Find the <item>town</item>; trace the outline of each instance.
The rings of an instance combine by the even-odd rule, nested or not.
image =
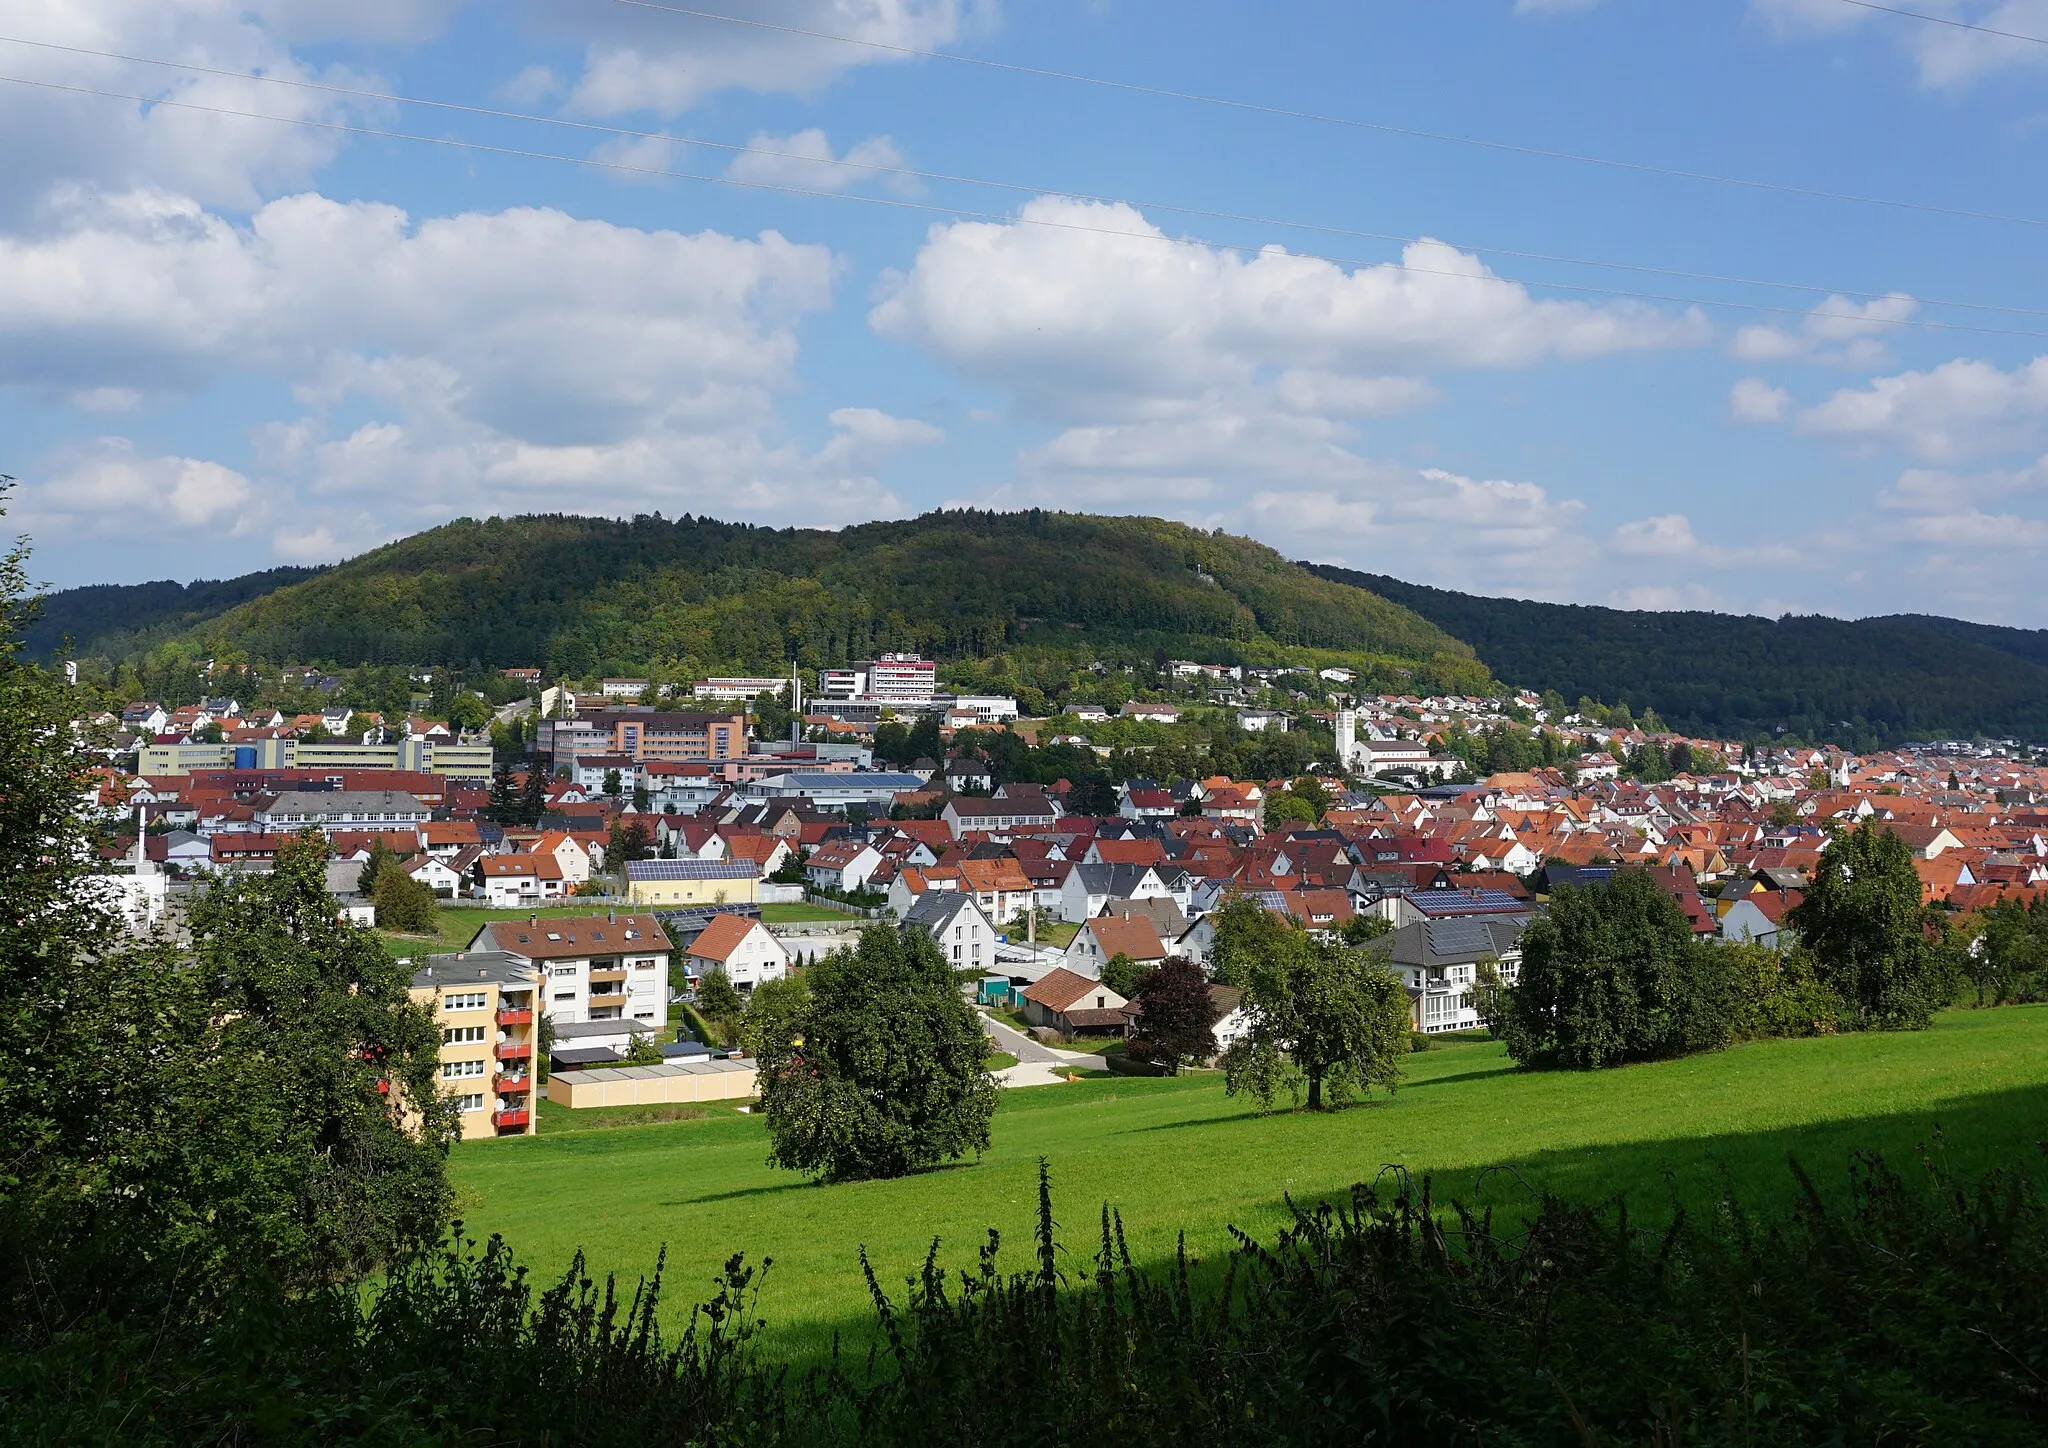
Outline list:
[[[1402,980],[1419,1035],[1479,1030],[1481,966],[1514,980],[1522,931],[1559,885],[1598,884],[1626,866],[1648,871],[1702,938],[1774,944],[1836,832],[1872,821],[1908,846],[1927,903],[1965,922],[2005,903],[2032,905],[2048,885],[2048,768],[2017,743],[1927,745],[1853,755],[1835,747],[1686,738],[1617,710],[1524,692],[1489,698],[1352,694],[1354,671],[1171,661],[1099,669],[1117,706],[1077,698],[1049,718],[1022,717],[1016,698],[941,691],[939,665],[915,654],[889,654],[848,668],[659,685],[645,678],[549,679],[537,668],[504,668],[482,689],[440,687],[445,717],[356,707],[342,678],[310,668],[232,674],[238,693],[313,692],[323,707],[294,714],[224,695],[138,701],[78,719],[103,761],[90,808],[102,824],[103,888],[138,932],[177,928],[182,901],[208,878],[263,870],[300,831],[323,836],[336,911],[378,929],[417,967],[416,991],[444,1019],[443,1076],[469,1139],[537,1132],[536,1091],[570,1107],[745,1099],[757,1086],[743,1050],[699,1009],[710,976],[739,998],[856,941],[876,920],[928,935],[968,984],[1009,1085],[1054,1082],[1067,1067],[1114,1068],[1134,1027],[1134,983],[1171,958],[1208,965],[1219,908],[1243,898],[1320,936],[1365,947]],[[1289,747],[1285,776],[1198,774],[1211,735]],[[1230,987],[1215,986],[1218,1050],[1242,1032],[1245,1014]],[[431,708],[434,675],[420,671],[411,703]],[[468,933],[437,950],[441,911]]]

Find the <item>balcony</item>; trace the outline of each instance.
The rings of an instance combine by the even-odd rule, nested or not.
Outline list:
[[[495,1056],[499,1061],[526,1060],[531,1058],[533,1050],[531,1043],[525,1042],[501,1042],[495,1048]]]
[[[516,1008],[502,1007],[496,1012],[495,1023],[501,1027],[523,1026],[533,1024],[533,1011],[529,1008]]]
[[[626,981],[628,972],[623,967],[607,967],[603,968],[593,968],[589,973],[589,979],[593,988],[602,983],[620,983]]]
[[[530,1092],[530,1079],[525,1073],[514,1076],[501,1076],[496,1083],[496,1091],[503,1095],[522,1094]]]
[[[516,1109],[500,1110],[493,1113],[492,1121],[495,1128],[499,1130],[526,1128],[530,1120],[530,1112],[524,1106]]]
[[[589,998],[589,1005],[593,1008],[623,1006],[626,1000],[626,994],[623,989],[601,992],[593,988]]]

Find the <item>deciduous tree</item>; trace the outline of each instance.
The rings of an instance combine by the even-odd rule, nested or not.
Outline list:
[[[1131,998],[1139,1009],[1139,1035],[1153,1050],[1155,1059],[1169,1057],[1177,1069],[1183,1063],[1205,1061],[1217,1053],[1214,1029],[1218,1016],[1210,995],[1210,983],[1200,967],[1185,958],[1171,958],[1143,977]]]
[[[1955,978],[1954,961],[1940,926],[1923,902],[1923,890],[1905,841],[1868,821],[1853,831],[1836,836],[1823,853],[1808,893],[1786,917],[1814,957],[1822,978],[1845,1002],[1861,1024],[1883,1028],[1924,1028],[1949,999]]]
[[[1249,1027],[1224,1055],[1227,1093],[1249,1092],[1267,1108],[1281,1088],[1298,1098],[1304,1085],[1309,1110],[1346,1098],[1355,1090],[1397,1086],[1411,1031],[1410,1005],[1405,988],[1388,971],[1368,962],[1362,954],[1315,937],[1298,928],[1287,926],[1251,945],[1238,969]]]
[[[762,1037],[759,1058],[761,1105],[771,1137],[770,1163],[827,1180],[895,1177],[987,1148],[997,1090],[983,1063],[988,1049],[980,1021],[961,995],[949,965],[926,935],[878,926],[866,930],[857,949],[833,954],[806,972],[809,1000]]]

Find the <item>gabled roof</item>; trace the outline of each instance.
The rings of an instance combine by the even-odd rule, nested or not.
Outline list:
[[[1139,962],[1165,959],[1167,952],[1151,921],[1141,916],[1118,916],[1104,915],[1091,918],[1081,928],[1092,935],[1105,958],[1121,954]]]
[[[765,929],[758,920],[730,914],[715,915],[688,948],[690,958],[713,960],[723,963],[731,958],[732,954],[756,929]]]
[[[1065,1014],[1071,1006],[1092,996],[1104,997],[1104,1009],[1120,1010],[1129,1002],[1102,983],[1061,967],[1055,967],[1052,971],[1021,993],[1023,997],[1056,1013]]]
[[[545,917],[533,922],[503,921],[488,923],[479,934],[479,941],[488,934],[491,943],[485,947],[508,951],[530,960],[581,957],[645,951],[668,951],[672,945],[656,917],[645,914],[618,914],[615,919],[604,916]]]

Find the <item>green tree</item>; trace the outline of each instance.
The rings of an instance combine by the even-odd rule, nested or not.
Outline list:
[[[314,832],[281,847],[272,873],[217,882],[191,907],[192,956],[212,992],[215,1016],[200,1068],[188,1081],[183,1176],[203,1185],[204,1220],[183,1224],[194,1248],[208,1247],[288,1281],[330,1281],[359,1275],[436,1239],[451,1204],[444,1159],[456,1127],[453,1105],[438,1089],[438,1025],[409,995],[410,967],[396,962],[373,933],[338,920],[324,884],[326,845]]]
[[[734,1027],[744,1016],[744,1003],[724,970],[713,968],[704,973],[699,983],[696,1000],[697,1011],[708,1023],[724,1027]]]
[[[801,1017],[809,1002],[809,990],[806,977],[801,974],[789,974],[759,983],[747,1001],[740,1027],[740,1041],[750,1056],[759,1057],[767,1044],[801,1033]]]
[[[1250,1093],[1267,1109],[1281,1088],[1298,1100],[1305,1084],[1308,1110],[1344,1100],[1355,1090],[1396,1089],[1411,1030],[1411,1007],[1405,988],[1391,974],[1350,949],[1317,938],[1298,928],[1285,927],[1277,934],[1265,936],[1240,969],[1249,1026],[1223,1057],[1227,1094]]]
[[[2011,899],[2002,901],[1984,913],[1980,934],[1965,957],[1965,968],[1976,991],[1979,1007],[2040,999],[2048,992],[2048,905],[2038,896],[2030,906]]]
[[[1490,1006],[1491,1023],[1517,1062],[1586,1069],[1717,1048],[1728,1042],[1730,1006],[1724,965],[1711,947],[1696,946],[1683,910],[1646,871],[1624,868],[1608,884],[1590,887],[1559,886],[1548,909],[1524,930],[1519,978],[1507,995],[1505,1010]]]
[[[622,871],[626,863],[651,858],[653,851],[647,827],[640,819],[623,815],[614,818],[608,833],[605,855],[605,868]]]
[[[1245,986],[1254,967],[1269,954],[1285,947],[1290,924],[1249,896],[1228,896],[1213,914],[1214,938],[1210,954],[1212,978],[1219,984]]]
[[[1218,1018],[1210,993],[1210,983],[1200,967],[1184,958],[1170,958],[1141,979],[1128,995],[1139,1008],[1139,1035],[1157,1060],[1164,1057],[1178,1069],[1182,1063],[1206,1061],[1218,1051],[1213,1029]]]
[[[399,869],[398,857],[386,840],[380,837],[373,837],[367,857],[363,864],[357,880],[357,892],[365,896],[373,895],[378,881],[387,870],[395,871]]]
[[[809,1001],[762,1040],[759,1058],[761,1105],[771,1137],[770,1163],[832,1181],[899,1176],[986,1148],[998,1090],[984,1066],[988,1046],[979,1019],[961,996],[952,970],[928,936],[876,926],[865,932],[857,949],[835,953],[807,971]]]
[[[624,1059],[624,1064],[631,1066],[660,1065],[665,1059],[659,1047],[650,1035],[636,1032],[631,1038]]]
[[[1940,923],[1923,902],[1923,890],[1907,845],[1896,835],[1868,821],[1856,830],[1836,836],[1825,850],[1807,894],[1786,917],[1814,957],[1821,979],[1845,1001],[1853,1017],[1865,1027],[1924,1029],[1953,993],[1955,966]]]
[[[547,811],[547,779],[545,771],[536,763],[529,763],[519,798],[518,816],[514,823],[525,826],[537,825]]]
[[[521,807],[519,794],[513,782],[511,771],[501,767],[494,771],[489,801],[484,814],[488,820],[499,825],[511,825],[520,822]]]
[[[1100,980],[1111,990],[1128,1000],[1132,998],[1146,972],[1125,952],[1117,952],[1105,963]]]
[[[615,798],[620,795],[622,788],[622,779],[621,772],[615,768],[606,769],[603,779],[602,792],[607,796]]]
[[[394,862],[380,873],[369,895],[376,909],[377,928],[411,935],[434,936],[438,934],[439,901],[432,889],[409,875]]]
[[[446,706],[446,721],[452,729],[460,733],[481,729],[492,722],[492,711],[484,700],[472,691],[462,690],[453,695]]]

